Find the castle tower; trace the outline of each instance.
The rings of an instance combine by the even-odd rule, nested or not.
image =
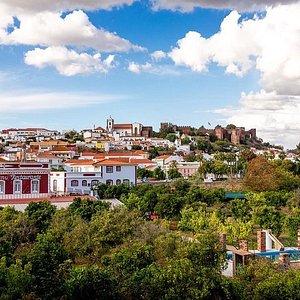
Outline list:
[[[110,116],[107,120],[107,125],[106,130],[109,132],[107,133],[112,133],[113,131],[114,123],[114,119]]]

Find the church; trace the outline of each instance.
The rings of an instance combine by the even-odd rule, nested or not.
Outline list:
[[[152,126],[144,126],[140,123],[134,122],[136,123],[128,124],[117,124],[115,123],[113,118],[110,116],[111,117],[107,119],[107,132],[113,136],[126,137],[142,137],[149,138],[153,136],[153,130]]]

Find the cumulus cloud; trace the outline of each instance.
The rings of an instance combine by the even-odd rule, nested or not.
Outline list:
[[[178,65],[186,66],[197,72],[202,72],[207,70],[210,63],[216,63],[221,66],[225,67],[226,72],[241,76],[245,75],[251,68],[255,68],[262,74],[261,83],[264,88],[268,90],[276,89],[282,93],[300,93],[300,45],[299,41],[300,29],[300,23],[299,19],[300,11],[300,3],[297,4],[280,6],[267,10],[265,17],[261,18],[256,16],[252,19],[248,19],[239,21],[241,16],[234,10],[222,21],[220,31],[208,38],[203,38],[199,32],[188,32],[185,37],[179,40],[176,47],[167,55]]]
[[[114,52],[119,51],[127,51],[130,49],[139,49],[128,41],[102,29],[99,29],[89,22],[88,16],[84,12],[79,10],[68,14],[63,18],[60,13],[50,12],[43,12],[32,15],[20,16],[20,23],[19,27],[14,26],[13,30],[0,33],[0,44],[14,44],[53,46],[74,46],[94,49],[98,51],[110,51]]]
[[[152,4],[152,8],[155,10],[165,9],[174,11],[178,11],[186,13],[192,11],[196,8],[204,8],[227,9],[234,9],[240,11],[253,11],[262,10],[267,7],[274,6],[282,4],[289,4],[298,2],[298,0],[224,0],[163,0],[151,0]]]
[[[2,0],[1,3],[3,7],[11,8],[15,11],[28,12],[35,12],[33,13],[44,11],[67,11],[79,9],[91,10],[104,9],[110,9],[114,7],[119,7],[125,5],[130,5],[137,0],[51,0],[53,1],[45,0]]]
[[[138,74],[144,71],[149,70],[153,67],[152,66],[150,63],[140,64],[134,62],[130,62],[128,68],[129,71],[134,73]]]
[[[105,73],[113,67],[114,55],[109,55],[105,60],[101,60],[101,55],[98,53],[94,55],[90,55],[86,53],[78,53],[73,50],[69,50],[64,47],[50,47],[45,49],[37,48],[33,50],[29,51],[25,54],[25,62],[26,64],[35,66],[39,68],[44,68],[48,66],[54,66],[61,75],[72,76],[82,74],[91,74],[96,72],[100,72]]]
[[[228,124],[232,123],[249,128],[258,128],[259,137],[263,138],[266,141],[277,144],[282,144],[288,148],[295,148],[295,145],[299,143],[299,137],[300,125],[299,121],[300,109],[300,96],[282,95],[277,94],[275,91],[269,93],[263,90],[257,93],[242,94],[239,105],[238,107],[228,107],[214,111],[225,117]]]
[[[156,51],[154,51],[151,55],[151,56],[153,60],[158,61],[163,59],[167,57],[167,54],[164,52],[160,50]]]
[[[240,106],[235,109],[229,108],[220,111],[227,119],[228,123],[235,123],[241,126],[257,127],[263,138],[271,141],[282,142],[290,146],[295,142],[293,134],[300,129],[298,119],[300,111],[300,45],[299,41],[300,31],[300,2],[294,4],[277,6],[273,8],[268,8],[264,16],[255,16],[251,19],[240,20],[241,16],[236,11],[232,11],[222,22],[219,32],[208,38],[203,38],[199,32],[188,32],[168,54],[175,64],[187,67],[197,72],[204,72],[208,70],[210,64],[214,63],[225,68],[225,72],[239,76],[243,76],[252,69],[256,69],[260,75],[260,85],[264,91],[257,94],[242,94]]]
[[[19,113],[46,110],[51,110],[68,108],[67,109],[78,107],[82,107],[86,106],[112,102],[121,100],[125,98],[124,96],[116,95],[98,95],[86,93],[73,93],[51,92],[40,92],[21,91],[7,94],[5,93],[0,93],[0,113]]]
[[[60,55],[63,51],[64,47],[80,49],[80,51],[92,49],[97,52],[108,52],[113,53],[117,52],[140,51],[144,51],[144,48],[134,45],[127,40],[120,37],[116,34],[94,26],[90,21],[86,13],[79,9],[109,9],[113,7],[127,4],[131,4],[136,0],[55,0],[51,1],[45,0],[30,0],[26,1],[16,0],[5,0],[0,2],[0,45],[22,45],[48,47],[47,49],[36,49],[26,53],[25,62],[32,65],[41,67],[41,61],[45,61],[44,64],[53,65],[59,70],[60,74],[68,76],[85,73],[92,73],[95,71],[107,71],[111,66],[107,66],[107,61],[101,62],[98,56],[92,56],[87,53],[76,54],[75,50],[73,51],[64,51],[67,55],[63,61],[59,55],[58,59],[52,58],[54,51]],[[72,64],[67,66],[67,62]],[[95,63],[94,67],[91,65]]]

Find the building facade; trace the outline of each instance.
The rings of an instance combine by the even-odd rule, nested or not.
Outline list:
[[[114,136],[122,137],[133,136],[143,136],[148,138],[153,136],[153,128],[150,126],[144,126],[140,123],[134,122],[136,123],[121,124],[117,124],[115,123],[113,118],[111,117],[107,119],[107,127],[106,129],[108,133]]]
[[[26,163],[16,162],[2,162],[0,165],[0,199],[24,199],[49,197],[49,190],[50,170],[48,164],[40,163],[34,163],[30,162]]]

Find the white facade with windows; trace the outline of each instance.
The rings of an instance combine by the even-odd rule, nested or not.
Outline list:
[[[106,165],[108,166],[103,166],[103,178],[102,182],[107,184],[111,184],[115,185],[119,184],[124,183],[135,185],[136,183],[136,166],[134,165]]]
[[[61,194],[65,193],[65,182],[66,172],[63,172],[59,171],[61,172],[51,172],[50,175],[50,189],[51,193],[57,194]]]
[[[50,191],[55,194],[68,193],[81,194],[86,195],[91,194],[93,186],[99,183],[118,185],[123,183],[132,185],[136,185],[136,165],[117,161],[107,160],[92,163],[89,159],[84,164],[84,160],[78,160],[78,163],[73,161],[65,164],[65,172],[51,172],[50,177]]]

